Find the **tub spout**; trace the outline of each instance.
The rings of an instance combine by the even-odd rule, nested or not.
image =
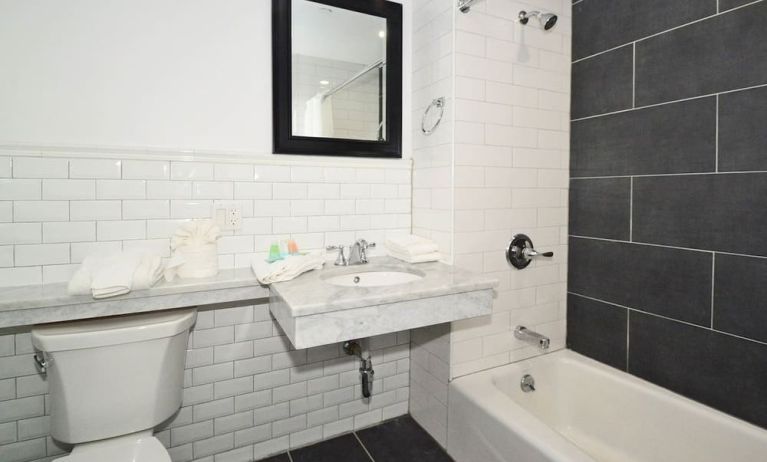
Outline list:
[[[532,331],[527,328],[523,326],[517,326],[514,331],[514,336],[519,339],[535,345],[539,347],[539,349],[546,351],[550,345],[550,339],[543,335],[536,332]]]

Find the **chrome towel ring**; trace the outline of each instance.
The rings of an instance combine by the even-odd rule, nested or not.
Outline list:
[[[433,100],[432,101],[425,111],[422,118],[421,125],[422,132],[427,136],[433,133],[439,125],[441,121],[444,114],[445,99],[444,97],[440,97]],[[430,123],[431,127],[427,128],[426,126],[429,115],[435,108],[439,110],[436,116],[437,119]],[[431,117],[434,119],[435,115]]]

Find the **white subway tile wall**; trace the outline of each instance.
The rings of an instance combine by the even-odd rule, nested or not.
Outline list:
[[[453,262],[453,217],[454,197],[453,184],[454,142],[453,137],[456,132],[453,107],[455,103],[453,88],[455,77],[452,70],[454,29],[453,27],[455,4],[452,0],[415,0],[414,5],[413,66],[413,195],[412,200],[413,232],[437,242],[446,262]],[[447,443],[447,397],[450,363],[449,324],[413,330],[411,350],[412,359],[410,382],[410,414],[437,441],[445,448]],[[424,136],[421,125],[422,115],[432,101],[440,96],[445,98],[444,114],[439,125],[430,136]]]
[[[293,237],[302,249],[320,249],[329,244],[350,243],[359,238],[382,242],[387,236],[410,232],[410,165],[408,161],[381,161],[372,166],[358,163],[356,167],[342,167],[342,162],[316,162],[314,166],[270,159],[268,163],[218,162],[118,159],[73,155],[70,159],[48,153],[0,150],[0,287],[67,281],[83,258],[90,253],[140,247],[150,249],[165,257],[170,255],[169,239],[180,224],[193,218],[210,218],[217,201],[235,202],[242,208],[243,224],[241,230],[225,232],[218,246],[220,268],[247,267],[252,259],[265,256],[272,241]]]
[[[416,0],[414,5],[413,66],[413,232],[437,240],[448,262],[496,277],[500,282],[492,316],[453,323],[449,332],[430,330],[413,332],[410,414],[443,445],[447,426],[447,403],[437,398],[446,392],[449,379],[539,354],[537,350],[513,338],[513,328],[520,323],[552,337],[551,349],[564,348],[566,323],[567,226],[568,198],[571,0],[542,0],[536,3],[487,0],[473,4],[470,13],[459,13],[453,0]],[[539,249],[555,251],[553,260],[537,261],[523,271],[514,270],[505,260],[504,251],[513,234],[527,233]],[[522,26],[516,20],[520,10],[548,10],[560,15],[556,28],[546,33],[534,25]],[[421,117],[429,102],[438,97],[447,99],[443,121],[431,136],[421,135]]]
[[[169,450],[174,462],[197,460],[249,461],[332,437],[338,434],[365,427],[408,412],[410,357],[410,333],[406,331],[369,338],[363,345],[371,351],[375,374],[372,399],[362,400],[358,361],[342,352],[341,345],[337,344],[295,351],[270,314],[267,304],[256,305],[211,307],[201,311],[191,334],[187,351],[183,400],[181,411],[157,429],[156,435]],[[0,333],[0,459],[4,462],[49,461],[66,453],[71,447],[53,441],[49,435],[49,400],[47,381],[36,370],[32,357],[32,347],[29,332],[18,331],[13,333]]]
[[[541,353],[537,349],[515,339],[512,334],[515,326],[521,324],[551,337],[551,349],[563,348],[565,344],[566,316],[567,233],[568,195],[571,5],[571,0],[543,0],[535,4],[489,0],[473,5],[470,14],[455,14],[455,90],[456,94],[454,264],[496,277],[500,282],[492,316],[453,323],[451,334],[450,373],[451,378],[515,361]],[[513,268],[505,261],[504,251],[513,234],[528,234],[538,249],[554,251],[554,259],[538,259],[522,272]],[[556,28],[545,32],[533,24],[522,26],[516,19],[520,9],[544,9],[560,16]]]

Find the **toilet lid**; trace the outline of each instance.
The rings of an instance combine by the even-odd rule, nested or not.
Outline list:
[[[106,461],[113,462],[171,462],[171,459],[167,451],[160,441],[154,437],[145,437],[131,441],[121,440],[111,442],[107,440],[96,445],[90,446],[75,447],[72,453],[68,456],[63,458],[55,459],[54,462],[102,462]]]

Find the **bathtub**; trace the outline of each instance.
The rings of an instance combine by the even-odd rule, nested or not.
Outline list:
[[[458,462],[565,462],[744,462],[767,461],[767,431],[568,350],[561,350],[547,355],[458,378],[450,384],[448,414],[448,453]],[[519,384],[526,373],[535,378],[535,391],[523,392]]]

